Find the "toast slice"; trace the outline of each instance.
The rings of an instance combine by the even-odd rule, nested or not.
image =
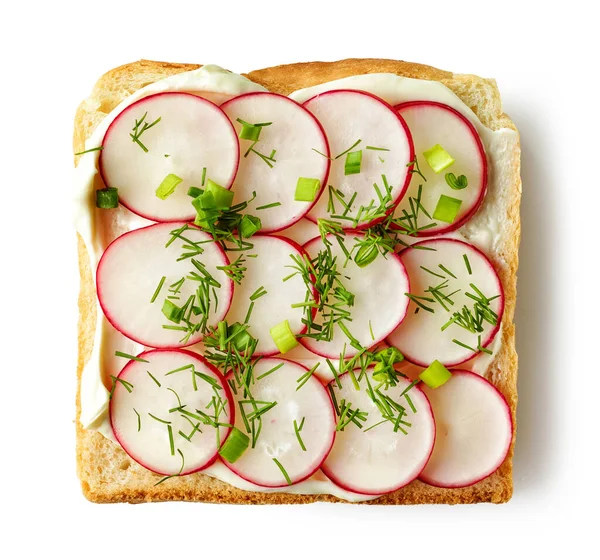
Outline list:
[[[329,495],[300,495],[285,493],[264,493],[243,491],[211,477],[198,473],[170,480],[168,484],[155,485],[159,477],[132,461],[120,447],[97,432],[83,429],[79,420],[81,411],[80,388],[82,371],[91,354],[96,322],[96,297],[89,256],[84,243],[78,234],[78,249],[81,284],[79,299],[79,339],[77,409],[77,470],[84,495],[92,502],[142,502],[176,500],[231,503],[275,504],[343,501]],[[291,64],[252,71],[244,76],[272,91],[286,95],[293,91],[348,76],[385,72],[413,78],[439,81],[453,91],[478,117],[485,126],[493,130],[505,128],[516,129],[509,117],[502,112],[500,94],[494,81],[472,75],[456,74],[420,64],[384,59],[349,59],[335,62],[315,62]],[[517,140],[509,153],[502,153],[504,181],[510,187],[503,194],[503,207],[493,210],[505,213],[501,243],[495,252],[501,263],[498,269],[505,291],[505,308],[501,331],[502,345],[486,376],[505,396],[511,409],[513,424],[516,429],[517,375],[514,317],[520,229],[519,208],[521,193],[520,164],[520,148]],[[98,80],[89,98],[82,102],[76,113],[74,133],[74,152],[83,151],[85,141],[104,117],[129,95],[146,85],[175,74],[199,68],[197,64],[177,64],[142,60],[112,69]],[[455,489],[436,488],[416,480],[402,489],[365,503],[372,504],[420,504],[431,503],[454,504],[484,502],[502,503],[509,500],[513,492],[512,471],[514,436],[510,451],[501,467],[492,475],[470,487]],[[482,206],[495,203],[487,197]]]

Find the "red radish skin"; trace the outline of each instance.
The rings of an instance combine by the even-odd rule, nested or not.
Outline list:
[[[485,348],[492,343],[501,326],[505,303],[504,290],[498,275],[492,263],[484,253],[474,246],[461,240],[448,238],[436,238],[418,242],[419,247],[438,247],[435,252],[409,247],[400,251],[399,256],[406,265],[408,255],[418,255],[425,258],[425,254],[438,255],[443,259],[443,248],[439,248],[439,245],[448,243],[461,247],[461,251],[465,254],[479,256],[486,264],[488,269],[492,274],[495,280],[494,287],[496,291],[493,295],[499,295],[496,312],[498,316],[497,324],[488,330],[480,345]],[[446,360],[439,356],[431,355],[429,360],[424,360],[417,356],[403,340],[400,331],[406,329],[409,333],[413,329],[411,321],[414,321],[415,304],[411,302],[408,309],[406,320],[392,333],[387,338],[387,343],[400,349],[406,361],[422,367],[428,367],[433,360],[437,359],[447,367],[455,367],[472,359],[482,352],[466,351],[458,360]],[[454,331],[458,340],[465,339],[466,330],[461,329],[458,333]],[[431,277],[432,285],[438,282],[443,282],[440,278]],[[463,262],[457,262],[455,268],[459,270],[465,266]],[[413,276],[411,284],[415,290],[417,283]],[[411,275],[411,266],[406,266],[410,279]],[[421,310],[419,315],[428,316],[427,312]],[[446,332],[451,333],[452,325]],[[450,313],[446,313],[447,318],[450,319]]]
[[[485,385],[497,397],[498,401],[502,403],[507,429],[503,448],[498,457],[489,468],[466,480],[451,482],[438,480],[435,475],[428,472],[434,465],[434,459],[436,450],[435,445],[430,462],[419,476],[420,480],[432,486],[447,488],[459,488],[471,486],[483,480],[495,472],[503,463],[509,451],[514,431],[514,426],[509,406],[504,395],[493,385],[478,374],[464,370],[451,370],[453,378],[464,377],[468,377],[474,381]],[[424,388],[425,392],[429,395],[433,407],[435,402],[435,396],[434,392],[445,387],[443,386],[437,389]],[[438,438],[441,440],[443,434],[442,429],[447,429],[447,426],[440,417],[438,424]],[[434,417],[437,415],[434,407]]]
[[[232,405],[233,399],[228,385],[221,373],[204,359],[201,355],[187,350],[175,349],[165,349],[161,350],[151,350],[140,353],[137,357],[150,363],[129,360],[117,377],[126,381],[135,369],[141,369],[143,375],[145,370],[151,368],[153,359],[170,354],[176,358],[181,357],[181,361],[187,363],[193,362],[218,381],[223,391],[226,402],[226,417],[224,417],[224,423],[233,425],[235,421],[235,409]],[[121,430],[117,427],[116,410],[120,401],[120,397],[128,395],[127,389],[119,382],[115,382],[116,386],[114,390],[113,398],[109,401],[109,418],[114,436],[127,454],[135,461],[145,468],[158,474],[167,476],[179,474],[181,462],[173,472],[167,472],[156,468],[132,449]],[[216,445],[214,451],[203,463],[182,469],[181,476],[200,471],[212,465],[218,457],[218,449]],[[219,441],[224,442],[228,436],[231,428],[223,425]],[[164,380],[169,378],[154,372],[155,377],[160,378],[166,391]],[[150,388],[155,383],[148,377]],[[150,421],[144,415],[142,429],[146,421]],[[212,429],[204,424],[202,430]],[[135,383],[132,391],[136,390]],[[178,454],[177,461],[181,460]],[[186,429],[191,427],[186,424]],[[180,447],[182,442],[178,441]]]
[[[442,103],[431,101],[412,101],[398,104],[393,108],[410,123],[410,115],[412,111],[430,107],[458,120],[470,134],[474,149],[478,155],[478,163],[481,167],[479,179],[475,184],[472,177],[468,177],[469,181],[468,189],[455,191],[446,185],[441,193],[454,198],[461,198],[461,193],[477,187],[478,195],[472,202],[467,212],[462,212],[463,208],[461,207],[460,219],[451,224],[445,224],[441,221],[438,226],[415,233],[417,237],[426,237],[447,233],[456,230],[469,221],[481,205],[485,197],[488,181],[488,166],[486,153],[479,134],[471,122],[455,109]],[[423,179],[418,175],[414,173],[414,168],[411,168],[412,182],[408,189],[407,197],[411,194],[413,185],[416,186],[413,195],[417,195],[417,185],[423,184],[423,194],[427,193],[428,183],[423,183]],[[430,178],[439,178],[441,182],[447,172],[454,172],[458,177],[457,166],[462,163],[457,160],[455,164],[442,171],[437,175],[431,170]],[[422,154],[416,149],[421,171],[426,173],[430,170]],[[409,126],[416,147],[418,143],[418,131]],[[431,208],[426,208],[432,215],[435,208],[436,199]],[[421,146],[424,150],[439,142],[435,141],[426,147]],[[402,202],[396,209],[398,213],[403,206]],[[446,148],[443,141],[441,145]],[[453,155],[451,148],[449,152]]]
[[[292,399],[300,390],[312,390],[317,392],[328,412],[317,424],[319,430],[323,430],[323,435],[327,435],[317,453],[317,457],[312,459],[311,463],[299,473],[292,473],[289,469],[289,460],[285,455],[289,450],[284,450],[284,456],[277,457],[284,466],[288,464],[287,471],[293,485],[307,479],[319,470],[334,445],[336,424],[333,404],[330,395],[316,377],[312,376],[297,392],[293,386]],[[240,460],[233,463],[223,462],[229,469],[241,478],[251,483],[267,488],[284,488],[289,486],[275,462],[271,466],[272,458],[267,456],[267,462],[253,477],[252,453],[256,457],[260,452],[261,439],[270,437],[263,426],[263,430],[257,439],[257,446],[253,450],[250,446]],[[307,451],[302,451],[294,433],[285,438],[291,440],[291,453],[296,451],[299,458],[303,461],[305,453],[311,453],[311,444],[315,444],[309,439],[308,430],[311,419],[296,410],[300,406],[292,400],[286,400],[282,402],[278,400],[278,404],[264,415],[264,422],[268,422],[267,429],[277,422],[277,416],[281,410],[277,407],[284,406],[284,411],[295,410],[299,417],[305,417],[305,424],[300,434]],[[267,377],[280,375],[292,380],[293,385],[297,384],[297,379],[309,370],[296,362],[280,358],[260,360],[255,367],[255,378],[282,362],[284,366]],[[237,414],[237,427],[246,434],[246,430],[239,414]],[[259,400],[265,395],[260,392],[255,395],[257,380],[252,391],[253,396]],[[282,482],[268,481],[265,472],[268,468],[271,478],[279,478]],[[233,383],[233,374],[229,374],[228,381]],[[289,420],[288,424],[293,427],[293,421]],[[265,446],[264,451],[268,455],[269,451]],[[285,397],[274,390],[274,394]],[[273,446],[278,444],[274,441]]]
[[[255,246],[245,252],[249,254],[256,254],[260,252],[260,245],[276,240],[286,244],[289,249],[282,250],[281,254],[277,256],[276,264],[280,264],[280,270],[270,271],[264,269],[264,265],[259,266],[257,258],[247,258],[244,266],[248,267],[244,279],[240,285],[236,285],[230,308],[226,318],[229,324],[236,322],[244,323],[250,300],[249,297],[261,286],[265,287],[267,294],[256,300],[249,323],[249,333],[259,340],[255,353],[256,356],[268,357],[277,355],[279,351],[270,334],[270,329],[285,320],[289,320],[293,334],[297,336],[306,332],[307,328],[301,321],[303,315],[301,309],[292,309],[291,305],[305,300],[306,288],[299,275],[282,284],[282,279],[294,272],[287,265],[293,265],[293,261],[289,258],[289,254],[295,253],[302,258],[306,254],[303,248],[295,242],[285,237],[277,235],[266,235],[256,234],[250,240]],[[270,298],[282,293],[283,287],[296,286],[298,292],[292,297],[291,293],[284,302],[278,302]],[[312,286],[312,293],[315,298],[317,293]],[[271,253],[276,249],[270,248]]]
[[[110,124],[103,139],[98,165],[102,179],[106,186],[119,188],[119,203],[137,215],[150,220],[162,222],[192,221],[195,217],[195,211],[187,194],[189,186],[201,187],[203,167],[207,167],[206,177],[229,189],[233,183],[239,167],[239,145],[234,127],[221,109],[214,103],[202,97],[182,92],[164,92],[145,97],[126,107]],[[183,128],[181,134],[190,136],[187,146],[193,146],[195,152],[186,157],[181,148],[175,144],[172,133],[166,138],[168,145],[162,144],[162,135],[170,121],[164,113],[170,111],[179,111],[181,105],[185,105],[188,124],[193,117],[199,121],[210,117],[215,128],[209,142],[202,126],[197,126],[197,138],[192,138],[192,131]],[[160,116],[162,120],[142,135],[139,140],[150,149],[147,153],[129,137],[135,121],[144,115],[148,108],[147,125]],[[184,180],[166,200],[159,199],[154,192],[169,172],[179,176]],[[128,166],[135,166],[132,174],[139,177],[140,169],[148,168],[150,162],[157,169],[139,185],[130,185],[131,173],[124,174]],[[153,136],[158,133],[157,148],[152,150]],[[157,104],[163,106],[162,111],[158,106],[156,116],[151,109]],[[213,155],[216,141],[221,155]],[[142,201],[134,199],[140,193],[144,194]],[[208,146],[202,153],[197,153],[201,146]],[[171,103],[177,104],[177,110],[170,107]],[[223,158],[223,153],[228,154],[228,158]]]
[[[200,341],[205,334],[201,332],[196,333],[186,342],[179,342],[185,332],[162,329],[162,324],[170,324],[161,310],[169,285],[188,273],[195,270],[189,259],[177,263],[175,260],[182,244],[182,240],[175,240],[167,250],[164,246],[170,237],[169,232],[187,224],[173,223],[156,224],[127,232],[116,239],[107,247],[98,264],[96,278],[98,300],[104,314],[113,327],[135,342],[156,348],[168,348],[190,346]],[[233,281],[223,272],[215,269],[207,264],[207,268],[222,286],[219,290],[218,314],[212,306],[208,326],[215,325],[224,318],[230,307],[234,292]],[[134,253],[147,256],[147,261],[137,271],[128,265],[135,263],[135,258],[129,258],[120,263],[115,251],[123,250],[123,243],[134,243],[137,249]],[[201,262],[209,250],[216,263],[214,267],[229,265],[228,256],[216,242],[202,244],[206,252],[196,257]],[[190,228],[186,233],[196,240],[209,240],[210,235],[187,223]],[[181,290],[181,298],[176,304],[183,305],[196,286],[188,280],[189,288],[184,284]],[[167,278],[158,297],[154,303],[149,302],[162,276]],[[156,250],[150,250],[143,236],[148,232]],[[136,302],[135,313],[126,313],[126,306]],[[169,251],[166,266],[162,251]],[[146,310],[146,321],[140,314],[140,310]],[[136,276],[130,282],[125,279],[127,275]],[[193,287],[189,294],[185,291]],[[127,322],[134,320],[136,325]]]
[[[327,183],[330,167],[330,159],[322,157],[312,150],[317,150],[329,157],[330,153],[327,138],[321,124],[310,111],[288,97],[269,92],[250,92],[231,99],[221,105],[221,109],[227,114],[239,135],[242,125],[236,121],[237,117],[248,122],[272,122],[273,124],[262,129],[257,147],[269,154],[271,146],[261,147],[261,142],[272,142],[272,147],[277,149],[276,162],[273,168],[269,168],[255,156],[241,157],[237,176],[232,188],[236,193],[236,199],[243,200],[250,199],[254,191],[257,195],[248,208],[248,212],[261,218],[263,225],[261,233],[271,233],[281,231],[292,226],[304,217],[314,207]],[[291,132],[295,131],[301,123],[306,126],[309,121],[314,129],[313,137],[307,140],[304,161],[312,160],[310,165],[305,164],[298,170],[296,163],[298,159],[299,146],[292,146],[292,152],[286,156],[284,138],[272,138],[280,121],[274,108],[275,116],[261,104],[270,102],[286,105],[284,110],[289,111],[290,126],[280,126],[279,134],[289,139]],[[321,186],[313,202],[294,201],[296,184],[299,177],[318,178]],[[278,201],[294,213],[285,220],[277,217],[282,211],[282,207],[260,210],[255,208]],[[240,139],[243,155],[252,144],[252,141]],[[285,163],[286,169],[281,169]]]
[[[405,318],[409,307],[409,300],[404,294],[410,291],[410,283],[406,269],[399,256],[394,253],[388,253],[385,258],[379,254],[376,260],[365,268],[360,269],[351,262],[349,264],[356,273],[356,277],[362,277],[369,272],[369,268],[379,263],[391,268],[387,274],[381,274],[378,279],[364,286],[370,293],[359,292],[354,290],[352,286],[352,281],[342,277],[342,281],[348,290],[356,296],[355,306],[348,308],[350,312],[356,314],[358,303],[371,295],[373,289],[379,284],[378,293],[388,293],[387,290],[381,290],[382,283],[390,279],[395,267],[395,273],[399,281],[405,282],[403,286],[394,286],[393,301],[398,306],[396,319],[380,333],[375,334],[375,338],[371,337],[369,326],[367,321],[360,325],[360,332],[352,330],[357,328],[356,317],[347,325],[350,331],[359,341],[365,347],[371,348],[384,341],[388,335],[396,329]],[[300,341],[305,348],[317,355],[331,359],[339,359],[344,341],[346,344],[345,359],[355,356],[358,351],[348,344],[348,340],[337,325],[334,329],[334,336],[333,341],[327,342],[318,341],[308,337],[301,338]],[[309,256],[314,257],[323,244],[320,236],[307,242],[303,247]],[[380,330],[377,324],[377,320],[380,316],[380,306],[374,305],[369,318],[376,333]],[[338,257],[338,267],[345,256],[334,242],[332,248],[334,255]],[[347,232],[352,240],[363,234]],[[337,340],[343,340],[338,345],[333,344]],[[341,270],[343,274],[350,274]],[[352,247],[348,244],[348,250]]]
[[[380,98],[368,92],[358,90],[340,89],[325,92],[318,94],[304,102],[303,106],[314,112],[316,117],[320,118],[314,106],[317,101],[326,97],[344,94],[356,94],[377,102],[388,109],[397,118],[397,122],[405,137],[407,154],[403,161],[395,168],[401,170],[400,187],[394,194],[390,207],[385,215],[389,215],[403,198],[407,191],[411,180],[409,164],[415,157],[414,147],[411,133],[405,121],[392,106]],[[330,214],[325,211],[324,200],[326,196],[325,191],[319,200],[307,215],[307,218],[316,223],[318,218],[329,218]],[[380,222],[386,217],[380,217],[364,223],[360,223],[355,226],[349,226],[349,229],[363,230]],[[366,138],[360,138],[364,141],[354,149],[363,151],[363,166],[367,144],[371,142]],[[381,175],[373,170],[373,181],[370,181],[369,186],[375,181],[382,189]],[[321,118],[321,123],[327,135],[330,147],[335,150],[331,135]],[[329,183],[333,181],[337,172],[332,165],[328,179]],[[372,196],[368,196],[369,200],[364,201],[366,207],[371,199],[376,199],[376,194],[373,189]],[[392,188],[396,187],[396,183],[392,177],[387,177]],[[341,148],[340,153],[351,145],[354,140],[350,140],[348,145]],[[358,209],[361,203],[358,198],[354,206]],[[373,151],[374,154],[389,154],[389,152],[381,152]],[[332,157],[335,165],[336,154],[332,153]],[[339,160],[343,168],[344,157]],[[339,188],[338,184],[332,186]],[[341,226],[347,226],[343,222]]]
[[[346,490],[365,495],[380,495],[393,492],[409,484],[419,476],[427,464],[432,454],[436,437],[436,425],[431,407],[427,396],[418,386],[414,386],[409,393],[423,422],[428,423],[425,427],[425,433],[421,435],[427,438],[424,449],[419,452],[419,456],[413,469],[401,476],[394,483],[384,487],[377,487],[373,484],[369,487],[362,486],[345,478],[338,471],[343,470],[349,461],[356,461],[356,457],[361,455],[360,440],[352,445],[352,451],[342,460],[335,455],[337,451],[336,446],[343,445],[343,439],[344,432],[338,432],[334,445],[329,455],[321,467],[324,474],[337,485]],[[363,429],[375,423],[374,415],[380,422],[383,418],[373,402],[366,404],[363,400],[371,398],[366,394],[365,386],[361,386],[359,394],[363,399],[357,407],[369,414]],[[384,429],[392,431],[391,423],[388,422],[367,432],[363,431],[351,423],[343,429],[352,431],[361,438],[366,438],[376,441],[378,430]],[[353,398],[349,397],[347,401],[355,403],[357,397],[348,373],[338,376],[344,389],[350,387]],[[362,460],[360,465],[355,465],[351,475],[358,475],[361,470],[368,470],[373,471],[378,466],[366,464]],[[365,457],[371,458],[378,450],[371,441],[367,451],[363,451]],[[412,429],[418,427],[414,420],[414,415],[408,407],[406,420],[413,423]],[[409,385],[410,380],[400,378],[398,391]],[[382,477],[378,477],[374,471],[371,480],[376,479],[380,482]],[[390,444],[386,447],[393,451],[397,447]],[[383,464],[381,460],[376,460],[377,465],[381,467]],[[397,438],[408,437],[399,432]],[[333,381],[329,384],[335,388],[337,381]],[[404,441],[398,438],[397,445],[401,445]],[[407,428],[409,435],[411,428]],[[339,393],[337,399],[340,403]],[[369,376],[373,373],[371,369]]]

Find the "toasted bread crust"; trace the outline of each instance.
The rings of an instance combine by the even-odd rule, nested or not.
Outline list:
[[[132,461],[120,447],[97,432],[83,429],[79,420],[81,412],[80,390],[82,370],[91,355],[96,321],[96,299],[88,251],[78,234],[78,248],[81,285],[79,297],[79,351],[77,372],[78,382],[76,403],[77,469],[84,495],[91,501],[100,503],[121,502],[142,502],[176,500],[229,503],[273,504],[308,503],[318,501],[338,502],[344,501],[329,495],[302,495],[243,491],[201,473],[173,479],[159,486],[154,485],[161,478]],[[244,76],[272,91],[286,95],[293,91],[348,76],[380,72],[392,73],[408,77],[439,81],[446,85],[472,109],[484,125],[494,130],[505,128],[516,129],[509,117],[502,112],[499,92],[494,81],[470,75],[460,75],[419,64],[400,61],[376,59],[349,59],[336,62],[314,62],[285,65],[253,71]],[[509,404],[516,433],[517,375],[514,317],[520,231],[519,209],[521,194],[520,163],[520,148],[518,143],[510,157],[511,188],[507,224],[507,241],[499,254],[505,263],[499,270],[505,293],[505,308],[502,326],[502,346],[486,376],[505,396]],[[142,60],[112,69],[100,78],[88,99],[82,102],[76,113],[74,133],[74,152],[83,151],[85,142],[100,121],[124,99],[139,88],[174,74],[200,68],[195,64],[177,64]],[[470,487],[455,489],[438,488],[416,481],[397,491],[363,504],[458,504],[482,502],[503,503],[512,497],[512,463],[515,435],[507,458],[495,473]]]

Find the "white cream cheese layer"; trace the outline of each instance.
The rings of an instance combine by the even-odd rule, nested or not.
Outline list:
[[[497,266],[505,266],[500,251],[507,241],[507,233],[504,225],[508,207],[506,195],[510,190],[511,153],[518,140],[517,134],[509,129],[493,131],[484,126],[475,115],[450,89],[438,82],[401,77],[383,73],[349,77],[293,92],[289,97],[301,103],[317,94],[334,89],[354,89],[370,92],[393,105],[406,101],[427,100],[444,103],[456,109],[473,123],[480,135],[488,155],[489,171],[488,190],[483,205],[473,218],[454,235],[465,238],[486,253]],[[81,381],[81,423],[85,429],[95,430],[115,442],[108,418],[108,390],[110,375],[116,376],[125,363],[123,359],[114,357],[115,349],[135,355],[145,349],[114,330],[106,321],[98,304],[96,327],[92,354],[84,368]],[[122,233],[151,223],[122,207],[114,210],[99,210],[95,208],[94,193],[99,176],[98,167],[98,151],[83,154],[75,171],[74,190],[74,215],[75,227],[85,243],[90,256],[93,278],[98,261],[107,245]],[[266,91],[263,87],[243,77],[213,65],[206,65],[200,69],[175,75],[149,85],[135,92],[106,116],[86,142],[85,149],[99,147],[110,124],[123,109],[139,99],[158,92],[173,91],[193,93],[219,104],[240,94],[253,91]],[[376,498],[345,491],[330,481],[319,471],[307,480],[285,489],[265,489],[243,480],[218,461],[203,472],[243,490],[267,492],[280,491],[301,494],[330,494],[349,501],[363,501]],[[463,366],[484,376],[501,346],[501,336],[497,335],[491,348],[493,355],[481,354]],[[313,236],[311,224],[304,220],[299,224],[279,233],[303,243]],[[302,348],[285,356],[311,367],[320,359]],[[189,348],[202,352],[200,343]]]

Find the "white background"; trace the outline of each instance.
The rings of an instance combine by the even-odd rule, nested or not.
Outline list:
[[[125,558],[209,557],[280,558],[339,556],[361,558],[457,558],[592,557],[597,535],[599,484],[599,336],[598,247],[595,237],[600,219],[600,156],[598,75],[599,31],[586,7],[594,2],[427,1],[261,1],[134,2],[105,0],[92,2],[3,2],[0,26],[0,278],[2,323],[0,385],[0,524],[0,557]],[[70,215],[72,121],[76,107],[100,75],[112,67],[141,58],[185,62],[216,63],[237,72],[293,61],[330,60],[354,56],[397,58],[498,79],[505,107],[522,134],[523,222],[517,327],[520,374],[514,498],[508,505],[384,507],[334,505],[249,507],[174,503],[101,506],[88,503],[81,495],[75,472],[74,435],[77,272],[75,238]]]

